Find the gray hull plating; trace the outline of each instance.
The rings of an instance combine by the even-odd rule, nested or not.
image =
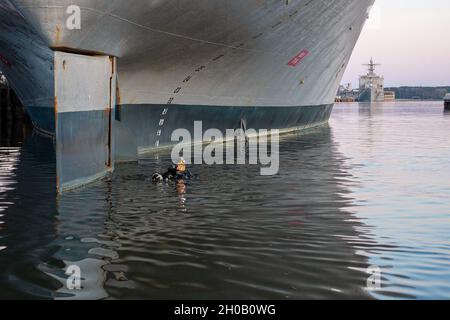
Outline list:
[[[338,85],[374,0],[335,0],[195,1],[169,0],[163,1],[141,0],[122,1],[98,0],[4,0],[0,6],[0,42],[1,68],[9,78],[36,125],[45,131],[54,132],[54,56],[52,50],[69,50],[77,52],[94,52],[117,57],[118,92],[117,131],[129,135],[140,150],[166,144],[171,130],[175,128],[190,128],[195,120],[203,120],[205,127],[234,128],[244,117],[250,128],[294,128],[327,120]],[[67,9],[71,4],[81,7],[81,30],[66,29]],[[167,113],[163,128],[159,128],[162,111]]]
[[[7,76],[8,81],[27,110],[35,126],[48,133],[53,134],[55,129],[54,112],[54,89],[53,66],[53,52],[32,26],[28,22],[14,4],[8,0],[2,0],[0,3],[0,69]]]

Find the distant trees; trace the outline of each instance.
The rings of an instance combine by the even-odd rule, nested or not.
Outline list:
[[[386,88],[386,90],[391,91],[395,91],[396,95],[396,99],[406,99],[429,100],[442,100],[447,93],[450,93],[450,86],[448,87],[410,87]]]

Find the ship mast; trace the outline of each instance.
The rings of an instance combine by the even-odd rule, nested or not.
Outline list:
[[[369,71],[368,75],[370,76],[374,76],[376,75],[375,72],[375,68],[376,66],[380,66],[382,64],[375,64],[373,59],[372,57],[369,64],[363,64],[364,66],[368,66],[368,71]]]

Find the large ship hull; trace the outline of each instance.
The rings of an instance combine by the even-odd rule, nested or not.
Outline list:
[[[171,142],[168,130],[176,127],[189,128],[194,120],[202,120],[205,128],[236,128],[244,117],[251,128],[299,128],[327,121],[337,88],[373,0],[285,1],[187,1],[177,0],[91,1],[5,0],[0,6],[1,67],[24,104],[36,126],[50,134],[54,132],[54,108],[53,51],[57,50],[91,54],[96,53],[118,57],[118,109],[116,117],[136,137],[139,148],[144,149]],[[81,9],[82,26],[80,30],[66,29],[67,9],[70,5],[78,5]],[[167,117],[161,135],[159,126],[161,113],[168,108]]]

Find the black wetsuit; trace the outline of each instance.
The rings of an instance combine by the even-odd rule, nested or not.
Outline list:
[[[190,171],[188,170],[187,170],[183,173],[177,171],[176,166],[172,166],[171,168],[168,168],[167,172],[162,175],[165,180],[176,180],[189,179],[193,177]]]

